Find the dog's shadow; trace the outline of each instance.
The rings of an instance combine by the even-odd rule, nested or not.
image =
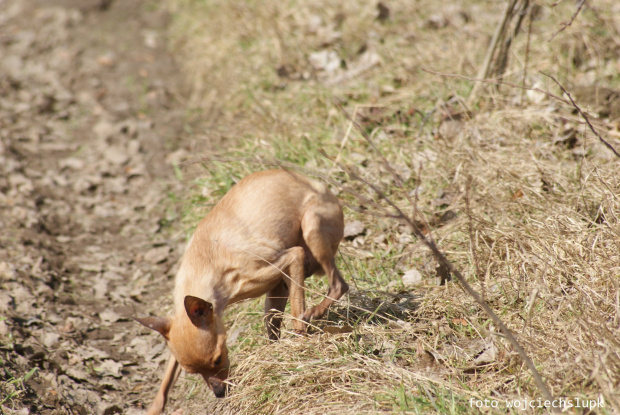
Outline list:
[[[328,331],[330,327],[354,327],[360,324],[380,325],[395,321],[411,321],[415,319],[415,311],[419,306],[422,295],[417,295],[411,292],[402,292],[394,294],[383,291],[363,291],[351,289],[347,301],[342,301],[337,304],[332,305],[324,318],[313,323],[314,327],[310,332],[319,330]]]

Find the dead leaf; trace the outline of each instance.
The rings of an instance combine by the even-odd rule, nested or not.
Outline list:
[[[123,364],[110,359],[103,361],[96,369],[97,373],[98,373],[102,376],[110,376],[116,378],[122,378],[121,369],[123,368]]]
[[[59,334],[55,333],[51,333],[47,332],[43,337],[43,343],[47,349],[49,349],[57,346],[59,342],[60,336]]]
[[[65,372],[69,377],[79,381],[84,381],[88,380],[89,377],[89,373],[84,370],[80,369],[83,366],[75,366],[73,367],[67,368]]]
[[[151,263],[156,264],[161,263],[166,261],[169,255],[170,251],[170,247],[166,246],[162,246],[160,247],[156,247],[151,249],[144,254],[144,260]]]
[[[123,165],[129,161],[129,156],[127,153],[126,149],[119,146],[108,146],[104,151],[104,156],[106,160],[113,164],[118,165]]]
[[[366,229],[364,224],[360,221],[353,221],[345,224],[344,230],[344,234],[343,238],[346,239],[350,239],[365,232]]]
[[[432,29],[439,29],[444,28],[448,25],[449,21],[448,20],[444,15],[440,14],[434,14],[429,17],[429,19],[425,22],[424,26],[427,28]]]
[[[513,194],[512,199],[515,200],[519,198],[522,198],[524,195],[523,191],[520,189],[519,189]]]
[[[312,67],[317,71],[322,71],[328,73],[333,73],[339,69],[341,65],[341,59],[335,51],[327,50],[317,51],[313,53],[307,58]]]
[[[99,278],[95,283],[93,286],[94,293],[94,297],[97,299],[103,299],[108,291],[108,282],[107,280],[103,278]]]
[[[85,361],[93,359],[102,359],[110,357],[106,352],[89,346],[83,346],[81,347],[75,348],[68,351],[67,353],[69,357],[69,364],[76,365]]]
[[[116,58],[114,53],[110,52],[107,53],[103,55],[100,55],[97,59],[97,63],[102,66],[109,67],[113,66],[116,62]]]
[[[431,201],[431,206],[436,207],[443,207],[448,206],[453,203],[456,199],[458,195],[458,193],[450,192],[445,192],[444,190],[440,190],[438,193],[438,197],[435,199]]]
[[[479,365],[495,362],[498,354],[498,350],[494,343],[492,342],[486,344],[484,349],[480,353],[474,360],[474,364],[475,363]]]
[[[335,85],[343,83],[353,79],[373,68],[381,64],[382,60],[378,53],[377,53],[372,50],[369,50],[360,55],[358,59],[352,62],[347,62],[347,70],[339,72],[332,71],[332,76],[325,80],[325,85]]]
[[[468,321],[462,318],[454,318],[453,320],[452,318],[452,323],[457,325],[466,326],[468,325]]]
[[[104,324],[109,325],[118,321],[121,319],[121,316],[114,312],[114,311],[106,309],[98,314],[100,318]]]

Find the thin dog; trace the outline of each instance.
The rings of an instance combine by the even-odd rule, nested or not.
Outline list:
[[[337,198],[323,185],[310,180],[301,174],[285,170],[269,170],[248,175],[232,188],[199,224],[188,245],[176,277],[174,293],[174,315],[170,317],[156,317],[136,318],[138,322],[160,333],[166,340],[172,354],[161,387],[147,414],[152,415],[160,414],[164,409],[168,395],[182,369],[202,376],[218,398],[226,395],[229,364],[225,329],[222,321],[222,314],[225,308],[232,303],[266,294],[265,319],[269,339],[279,339],[282,313],[290,296],[294,331],[305,334],[307,321],[322,317],[330,305],[344,295],[349,288],[336,266],[334,258],[343,235],[344,222],[342,209]],[[326,297],[317,305],[305,310],[304,281],[309,275],[326,273],[329,283],[329,289]]]

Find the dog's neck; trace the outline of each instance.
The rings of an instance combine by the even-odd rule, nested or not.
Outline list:
[[[246,246],[250,237],[246,234],[244,239],[242,233],[229,228],[221,229],[211,229],[209,233],[201,231],[206,223],[203,221],[188,244],[177,275],[174,296],[176,313],[184,312],[184,298],[188,295],[196,296],[212,304],[216,316],[220,316],[228,305],[243,300],[256,297],[263,292],[256,294],[256,286],[252,282],[259,272],[265,273],[265,267],[269,268],[271,261],[277,260],[278,250],[269,240],[260,240],[252,239],[251,246]]]
[[[217,279],[208,274],[217,272],[211,267],[200,264],[192,263],[186,255],[183,259],[177,275],[174,292],[175,314],[180,315],[185,313],[184,298],[188,295],[192,295],[200,298],[212,304],[214,312],[216,316],[221,316],[228,302],[227,294],[219,291],[216,283]],[[202,277],[196,278],[197,274]]]

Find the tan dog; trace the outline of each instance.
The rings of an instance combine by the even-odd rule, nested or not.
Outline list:
[[[343,234],[343,213],[338,200],[325,186],[314,182],[299,174],[282,170],[270,170],[249,175],[234,186],[199,224],[187,247],[177,275],[174,293],[175,313],[173,317],[151,317],[135,319],[140,323],[159,332],[165,337],[172,354],[160,389],[147,414],[161,414],[166,403],[167,397],[181,370],[201,374],[217,397],[225,396],[229,366],[225,330],[221,320],[222,311],[232,303],[266,294],[265,309],[267,330],[270,339],[278,339],[280,330],[281,315],[290,296],[294,330],[302,334],[306,329],[305,322],[321,317],[332,303],[348,291],[348,286],[335,266],[334,257]],[[304,278],[319,272],[326,274],[329,280],[329,292],[319,305],[305,311]]]

